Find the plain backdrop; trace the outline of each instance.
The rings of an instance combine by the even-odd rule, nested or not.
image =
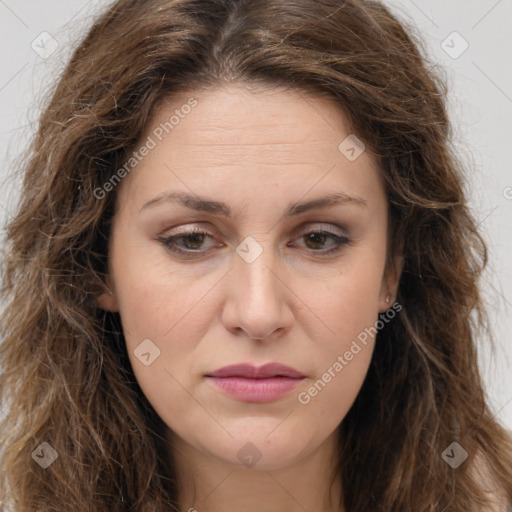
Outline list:
[[[498,346],[494,354],[490,351],[488,340],[479,340],[480,348],[479,360],[494,415],[512,431],[512,343],[510,337],[512,329],[512,176],[510,158],[512,126],[512,0],[394,0],[388,2],[399,16],[419,30],[432,61],[444,68],[450,88],[450,109],[461,156],[470,168],[470,196],[471,204],[490,249],[490,265],[481,284],[488,304]],[[0,0],[0,31],[2,43],[0,51],[0,228],[0,244],[3,238],[5,222],[14,208],[18,195],[16,182],[8,177],[19,154],[23,150],[35,128],[41,109],[41,97],[58,77],[73,48],[98,12],[111,2],[94,0]]]

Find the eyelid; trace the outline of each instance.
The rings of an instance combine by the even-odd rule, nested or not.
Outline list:
[[[332,223],[324,222],[325,223],[319,222],[306,222],[301,225],[294,231],[294,235],[298,230],[298,232],[307,231],[328,231],[341,237],[348,236],[348,229],[343,226],[333,225]],[[326,229],[326,225],[328,226]]]
[[[348,236],[348,230],[344,225],[338,226],[328,222],[312,222],[305,222],[295,228],[292,233],[292,236],[296,236],[304,231],[308,232],[314,230],[323,231],[327,230],[341,237]],[[219,229],[210,229],[201,225],[202,224],[196,225],[193,224],[189,225],[183,225],[165,230],[162,236],[163,238],[183,234],[188,234],[196,232],[201,233],[205,232],[210,236],[215,237],[215,232]]]

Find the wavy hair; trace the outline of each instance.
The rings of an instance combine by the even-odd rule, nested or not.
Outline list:
[[[99,14],[72,54],[42,113],[36,133],[18,170],[22,179],[21,199],[7,227],[2,276],[3,299],[0,390],[4,413],[0,434],[2,450],[0,485],[3,509],[19,512],[52,511],[178,511],[175,466],[163,457],[163,425],[141,391],[130,367],[118,314],[99,310],[96,301],[105,288],[110,228],[116,197],[115,190],[98,199],[95,191],[106,183],[137,146],[156,105],[178,92],[235,83],[294,89],[330,99],[346,113],[353,130],[379,162],[390,207],[391,255],[400,251],[405,260],[396,298],[404,309],[379,332],[368,374],[354,404],[339,427],[339,477],[343,484],[345,509],[349,512],[468,512],[490,510],[490,491],[499,491],[503,503],[512,504],[512,443],[510,434],[492,416],[477,365],[476,343],[479,336],[492,338],[478,280],[487,263],[487,247],[467,204],[464,167],[451,145],[452,131],[447,115],[445,78],[427,59],[421,39],[380,2],[361,0],[117,0]],[[31,458],[44,441],[57,452],[59,458],[44,471]],[[454,470],[441,455],[456,440],[468,454],[468,460]]]

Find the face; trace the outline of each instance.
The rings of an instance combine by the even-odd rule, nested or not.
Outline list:
[[[175,443],[238,466],[249,454],[262,468],[277,469],[302,460],[331,439],[356,398],[367,372],[375,341],[368,331],[393,302],[398,280],[385,267],[387,244],[387,198],[374,158],[355,143],[343,112],[325,99],[289,90],[252,90],[236,85],[176,96],[156,111],[141,141],[140,160],[117,187],[117,205],[110,242],[108,286],[113,293],[100,296],[99,307],[119,312],[133,370],[144,394],[167,426]],[[296,370],[296,377],[285,377],[283,369],[271,369],[267,379],[254,379],[240,370],[220,378],[211,374],[228,365],[248,364],[257,367],[276,362]],[[319,202],[330,195],[331,201]]]

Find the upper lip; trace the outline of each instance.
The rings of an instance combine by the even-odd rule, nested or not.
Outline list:
[[[256,367],[250,364],[237,364],[223,367],[213,372],[207,374],[208,377],[235,377],[258,378],[268,378],[280,376],[295,378],[301,378],[305,376],[302,373],[295,369],[280,363],[273,362],[264,365],[260,367]]]

